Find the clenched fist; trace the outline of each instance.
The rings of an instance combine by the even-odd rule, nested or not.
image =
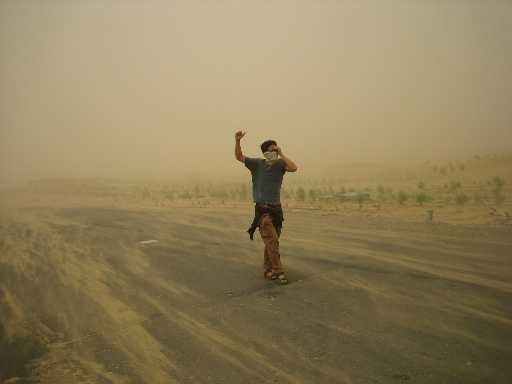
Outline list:
[[[239,141],[245,136],[246,132],[242,131],[239,131],[235,133],[235,138],[238,142]]]

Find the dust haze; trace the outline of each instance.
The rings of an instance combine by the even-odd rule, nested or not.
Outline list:
[[[512,140],[512,81],[511,18],[512,6],[509,1],[339,1],[299,1],[261,2],[138,1],[2,1],[0,5],[0,142],[1,148],[0,177],[3,184],[49,177],[160,177],[216,175],[220,177],[240,177],[244,174],[233,160],[233,134],[238,128],[249,131],[243,147],[248,155],[259,156],[259,143],[273,137],[304,171],[311,173],[330,165],[355,161],[398,162],[457,159],[477,154],[510,151]]]
[[[137,1],[133,0],[1,1],[0,9],[0,383],[83,384],[142,384],[285,383],[289,384],[512,383],[512,337],[512,3],[508,1],[439,0],[281,1]],[[260,143],[275,138],[285,155],[298,165],[298,172],[285,172],[280,194],[285,219],[279,249],[289,283],[285,287],[263,277],[264,243],[259,233],[250,241],[247,231],[254,214],[250,172],[235,157],[235,131],[248,131],[241,144],[245,156],[261,157]]]

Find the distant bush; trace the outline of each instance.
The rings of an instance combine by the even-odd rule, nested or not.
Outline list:
[[[296,197],[298,201],[304,201],[306,196],[306,194],[304,188],[301,186],[300,185],[297,189],[296,193]]]
[[[425,183],[422,181],[420,181],[417,186],[418,186],[419,189],[424,190],[425,188]]]
[[[449,186],[450,191],[454,192],[458,191],[461,187],[461,183],[458,181],[451,180]]]
[[[408,200],[408,196],[406,192],[402,191],[399,191],[397,197],[397,199],[400,205],[402,205]]]
[[[385,200],[385,196],[386,192],[384,187],[382,185],[378,185],[380,186],[377,186],[377,196],[379,200]]]
[[[362,208],[364,201],[369,200],[371,200],[370,193],[366,191],[359,191],[361,192],[357,192],[356,199],[356,200],[358,203],[360,209]]]
[[[164,197],[167,199],[172,201],[175,198],[174,193],[173,191],[165,191],[164,193]]]
[[[179,198],[184,199],[192,199],[193,197],[193,195],[187,190],[188,191],[184,191],[179,194]]]
[[[506,200],[503,190],[505,183],[504,179],[498,176],[495,176],[492,180],[493,189],[492,191],[494,199],[497,204],[501,204]]]
[[[310,200],[312,201],[316,201],[318,196],[318,194],[316,190],[312,188],[311,190],[310,188],[308,195]]]
[[[426,193],[423,191],[416,195],[416,202],[421,205],[426,202],[431,201],[431,197]]]
[[[239,189],[239,199],[243,201],[243,200],[247,200],[248,196],[248,188],[246,184],[242,184]]]
[[[499,188],[501,189],[505,184],[505,180],[498,176],[496,176],[492,179],[492,184],[496,187],[494,188]]]
[[[469,198],[465,193],[461,192],[460,192],[455,195],[455,200],[456,204],[461,205],[463,205],[469,201]]]

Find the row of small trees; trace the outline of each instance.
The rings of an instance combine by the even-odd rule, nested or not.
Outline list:
[[[391,188],[380,185],[374,189],[369,187],[363,188],[358,191],[353,188],[329,185],[323,186],[305,186],[301,185],[283,186],[282,193],[282,198],[285,202],[290,200],[300,202],[334,201],[341,202],[346,192],[353,192],[351,198],[360,204],[369,199],[385,202],[394,201],[402,205],[409,201],[413,201],[419,205],[436,200],[452,201],[459,205],[466,204],[472,200],[477,204],[489,202],[500,204],[506,200],[505,187],[505,180],[497,176],[485,183],[480,183],[479,189],[470,194],[459,181],[452,180],[440,187],[428,186],[423,182],[419,182],[415,191],[407,191],[401,190],[395,191]],[[137,188],[134,192],[136,197],[142,199],[190,200],[209,199],[237,201],[251,201],[252,195],[251,185],[244,183],[207,183],[209,184],[181,185],[167,185],[158,187],[149,185]]]
[[[463,205],[472,200],[477,204],[488,202],[492,202],[498,204],[504,203],[506,199],[505,190],[504,192],[505,181],[502,177],[497,176],[484,183],[480,183],[479,190],[474,191],[471,195],[464,191],[462,185],[459,181],[453,180],[443,185],[444,195],[448,194],[449,198],[459,205]],[[417,185],[419,192],[415,194],[416,202],[421,205],[424,203],[432,200],[432,196],[428,192],[424,182],[419,182]],[[406,197],[402,195],[402,199],[406,199]]]
[[[466,169],[466,165],[463,163],[456,164],[449,162],[446,166],[442,166],[436,165],[432,166],[432,170],[434,173],[438,173],[443,176],[448,174],[449,172],[451,173],[459,171],[462,172]]]

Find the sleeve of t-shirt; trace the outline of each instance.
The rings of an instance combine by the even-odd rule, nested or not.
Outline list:
[[[255,170],[257,166],[258,159],[256,158],[245,157],[244,163],[245,165],[251,172]]]
[[[283,159],[281,162],[282,164],[282,173],[285,174],[286,172],[286,163]]]

